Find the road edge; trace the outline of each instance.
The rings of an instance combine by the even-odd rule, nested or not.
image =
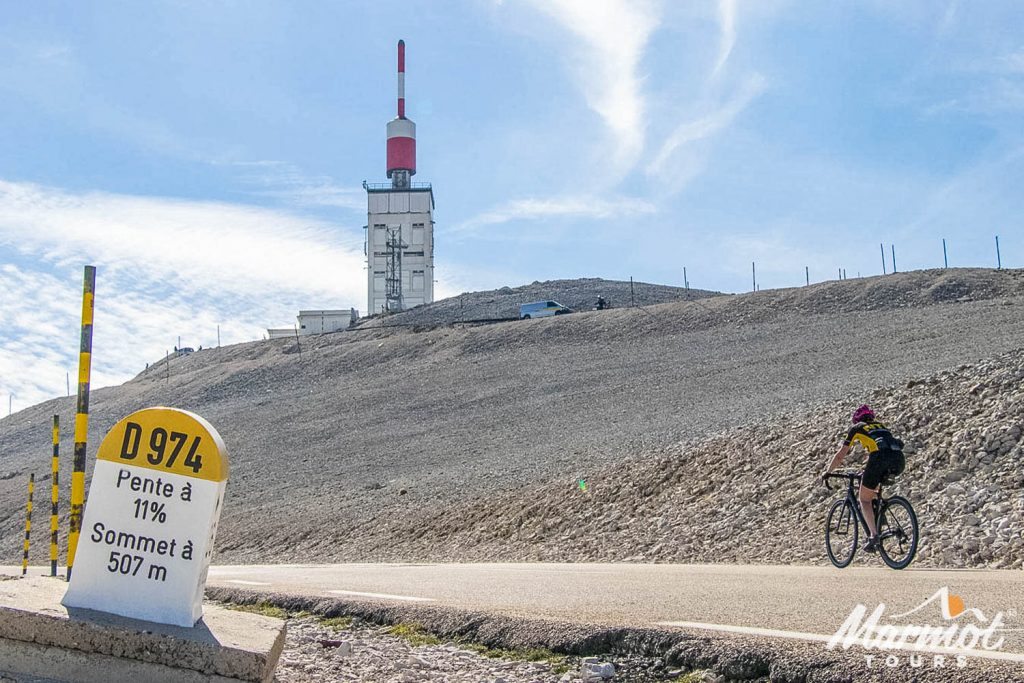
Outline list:
[[[802,644],[767,644],[762,640],[739,636],[709,635],[660,628],[620,627],[526,618],[444,607],[400,604],[220,586],[207,586],[206,599],[242,605],[267,604],[292,612],[302,611],[324,617],[351,616],[382,625],[414,622],[438,637],[477,643],[493,648],[515,649],[544,648],[560,654],[575,656],[606,655],[645,657],[664,659],[666,666],[690,671],[709,670],[729,680],[752,680],[767,677],[774,683],[808,683],[812,681],[853,682],[848,658],[851,653],[831,652],[816,648],[811,652]]]

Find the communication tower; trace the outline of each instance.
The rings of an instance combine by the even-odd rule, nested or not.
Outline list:
[[[401,39],[398,43],[398,92],[397,117],[387,123],[387,157],[386,174],[391,183],[362,183],[368,198],[366,247],[368,278],[368,313],[393,312],[433,301],[434,259],[434,199],[430,183],[415,183],[410,179],[416,172],[416,124],[405,116],[405,44]]]

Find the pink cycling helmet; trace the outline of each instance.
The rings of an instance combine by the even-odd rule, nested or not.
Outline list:
[[[874,418],[874,413],[870,406],[863,404],[855,410],[852,416],[852,422],[857,423],[863,421],[868,418]]]

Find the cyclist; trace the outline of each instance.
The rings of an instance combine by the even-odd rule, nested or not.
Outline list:
[[[848,432],[841,447],[823,473],[823,479],[841,463],[855,441],[861,444],[868,452],[868,460],[862,475],[859,497],[862,511],[870,531],[870,535],[863,549],[869,552],[877,550],[879,540],[872,503],[877,496],[882,479],[889,474],[901,474],[905,466],[905,460],[902,452],[903,442],[894,436],[886,426],[877,420],[872,409],[867,405],[862,405],[854,411],[852,417],[853,425]]]

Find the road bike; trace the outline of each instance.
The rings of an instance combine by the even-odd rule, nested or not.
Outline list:
[[[878,495],[873,502],[873,506],[879,537],[878,551],[882,559],[890,568],[899,570],[907,567],[915,557],[919,540],[919,529],[917,517],[910,502],[902,496],[882,497],[880,485]],[[862,476],[861,472],[835,472],[826,475],[826,486],[828,479],[847,479],[847,489],[845,498],[835,501],[829,510],[825,531],[826,550],[831,561],[837,568],[844,568],[851,563],[857,551],[859,534],[861,527],[867,535],[869,531],[857,494]],[[891,474],[882,479],[882,486],[891,485],[893,481]]]

